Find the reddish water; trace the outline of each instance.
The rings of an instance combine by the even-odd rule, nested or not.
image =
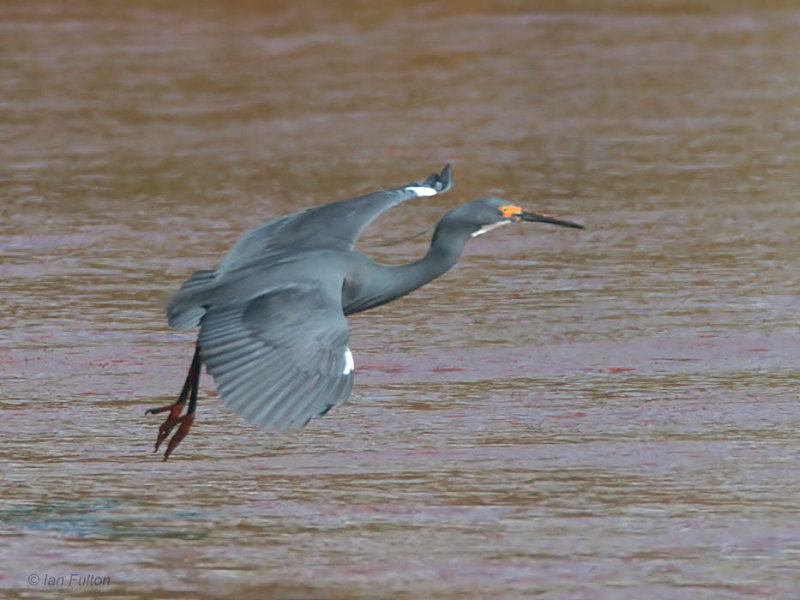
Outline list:
[[[21,3],[0,7],[0,299],[1,589],[7,598],[343,598],[786,599],[800,596],[800,525],[797,193],[800,176],[800,14],[781,4],[704,2],[640,9],[623,0],[563,12],[555,2],[539,12],[479,8],[470,2],[412,3],[390,10],[359,4],[231,5],[224,10],[187,3],[172,8]],[[454,165],[455,189],[385,215],[362,239],[361,250],[392,264],[423,254],[426,239],[381,246],[424,229],[449,207],[489,193],[585,223],[585,232],[534,225],[504,228],[473,241],[458,267],[439,281],[396,303],[350,320],[358,383],[350,402],[296,434],[267,436],[227,411],[205,375],[197,426],[168,464],[150,453],[159,419],[142,413],[175,398],[191,358],[193,335],[166,329],[163,301],[194,268],[210,268],[247,227],[296,209],[423,178],[449,161]]]

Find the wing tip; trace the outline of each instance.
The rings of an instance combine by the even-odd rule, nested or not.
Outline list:
[[[447,163],[439,174],[433,174],[420,184],[412,184],[406,187],[405,189],[414,193],[419,197],[436,195],[448,191],[452,186],[452,171],[451,164]]]

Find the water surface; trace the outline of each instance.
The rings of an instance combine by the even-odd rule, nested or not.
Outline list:
[[[783,3],[722,3],[710,0],[641,9],[628,2],[486,9],[468,2],[408,3],[392,10],[355,2],[325,8],[309,3],[198,5],[13,3],[0,8],[0,386],[2,481],[0,584],[8,598],[176,598],[795,598],[800,585],[800,478],[798,471],[797,191],[800,168],[800,13]],[[384,246],[422,231],[450,207],[489,194],[582,222],[586,232],[538,226],[506,227],[471,242],[460,264],[439,281],[387,307],[350,319],[358,382],[350,402],[296,434],[264,435],[227,411],[205,375],[196,427],[168,464],[150,453],[158,422],[143,411],[175,398],[191,358],[193,335],[167,330],[163,301],[195,268],[211,268],[247,227],[300,208],[422,179],[450,161],[456,187],[446,195],[419,200],[380,218],[359,243],[362,251],[391,264],[423,255],[427,237]],[[70,574],[108,578],[102,585],[69,584]]]

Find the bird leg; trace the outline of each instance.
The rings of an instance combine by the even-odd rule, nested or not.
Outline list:
[[[167,437],[176,425],[181,425],[169,441],[164,457],[165,462],[172,452],[188,433],[194,421],[194,416],[196,409],[199,381],[201,370],[201,362],[199,346],[197,347],[182,390],[176,402],[167,406],[156,408],[148,409],[145,414],[157,414],[163,412],[170,411],[167,417],[160,427],[155,445],[154,452],[158,450],[161,444]],[[187,398],[189,402],[187,412],[181,416],[181,412],[186,404]]]

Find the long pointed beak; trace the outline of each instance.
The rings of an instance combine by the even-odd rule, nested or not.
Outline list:
[[[574,222],[560,219],[543,213],[523,211],[518,215],[523,221],[534,222],[540,222],[553,224],[571,228],[584,229],[584,226]]]

